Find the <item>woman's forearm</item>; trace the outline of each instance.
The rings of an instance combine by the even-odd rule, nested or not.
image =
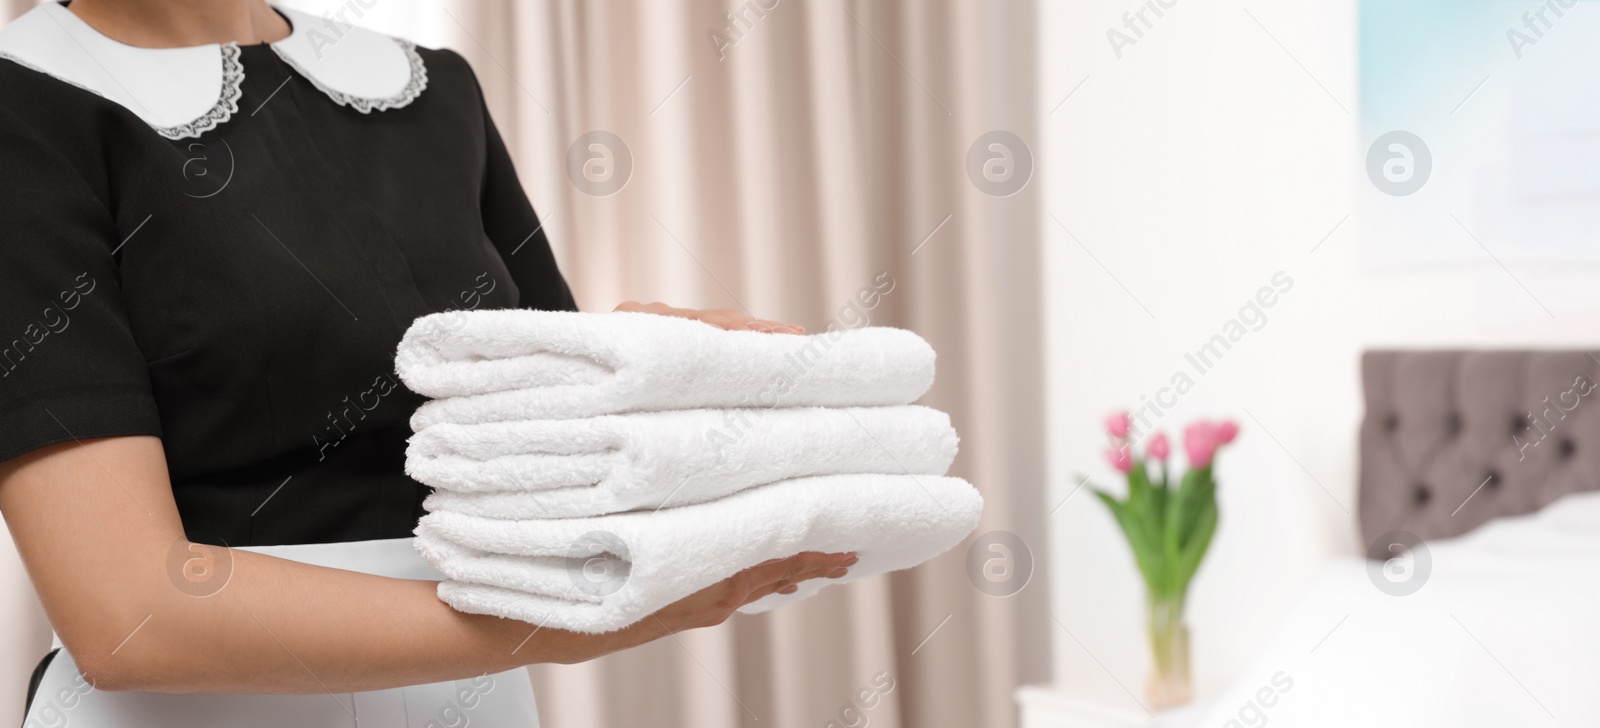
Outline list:
[[[87,678],[99,688],[186,692],[308,693],[367,690],[474,676],[540,661],[577,661],[652,638],[652,623],[613,635],[595,636],[540,629],[516,621],[458,613],[437,599],[432,582],[394,579],[308,565],[250,552],[189,544],[183,537],[159,440],[142,436],[59,444],[0,466],[0,507],[53,627]],[[207,588],[195,590],[191,578],[202,578]]]
[[[49,619],[85,677],[98,689],[173,692],[309,693],[362,691],[474,677],[536,662],[577,662],[643,643],[673,632],[721,623],[739,607],[775,592],[792,593],[800,580],[844,576],[854,555],[805,553],[757,565],[671,604],[629,628],[601,636],[544,629],[513,620],[458,613],[436,597],[434,582],[396,579],[310,565],[256,553],[187,542],[172,496],[161,443],[152,437],[124,437],[58,444],[0,464],[0,507]]]
[[[576,662],[652,638],[647,623],[632,631],[598,636],[543,629],[512,620],[456,612],[435,597],[433,582],[394,579],[303,564],[235,549],[228,584],[213,596],[193,597],[163,582],[151,589],[129,582],[135,596],[107,609],[105,626],[71,645],[72,656],[99,689],[174,692],[310,693],[359,691],[471,677],[537,662]],[[169,580],[168,570],[157,561],[156,573],[130,577],[132,581]]]

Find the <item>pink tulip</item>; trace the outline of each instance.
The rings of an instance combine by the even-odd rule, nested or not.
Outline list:
[[[1108,416],[1105,423],[1106,429],[1111,436],[1118,439],[1125,439],[1129,436],[1131,429],[1131,420],[1128,412],[1124,410]]]
[[[1131,471],[1133,460],[1130,448],[1126,445],[1114,447],[1108,447],[1105,452],[1108,460],[1116,469],[1125,474]]]
[[[1148,444],[1146,450],[1149,456],[1159,461],[1165,462],[1170,454],[1170,448],[1168,440],[1164,433],[1158,433],[1152,437]]]
[[[1221,444],[1218,439],[1219,434],[1219,427],[1208,421],[1202,420],[1194,423],[1185,428],[1184,437],[1184,444],[1190,467],[1204,467],[1209,465],[1217,448]]]
[[[1231,420],[1227,420],[1218,425],[1216,431],[1216,440],[1219,445],[1231,443],[1235,438],[1239,430],[1237,423]]]

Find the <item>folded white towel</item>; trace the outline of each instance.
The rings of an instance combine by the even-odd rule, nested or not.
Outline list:
[[[440,422],[467,423],[537,419],[566,419],[624,412],[723,407],[866,406],[910,404],[928,390],[934,378],[934,353],[925,341],[909,331],[887,328],[841,329],[805,336],[745,331],[729,331],[688,319],[633,312],[589,313],[518,310],[440,312],[416,319],[403,338],[396,359],[397,374],[412,391],[438,399],[419,408],[411,421],[415,432]]]
[[[418,523],[416,545],[423,557],[451,579],[439,584],[439,597],[460,611],[506,617],[554,628],[593,633],[619,630],[671,603],[758,563],[806,551],[858,553],[860,560],[843,580],[815,579],[803,583],[794,595],[772,594],[741,609],[753,614],[809,597],[825,586],[916,565],[952,548],[976,527],[983,505],[978,491],[961,479],[937,476],[843,475],[796,479],[758,487],[709,502],[662,510],[577,519],[503,521],[447,512],[432,512]]]
[[[689,410],[611,415],[575,420],[545,420],[469,425],[439,424],[414,434],[407,450],[406,470],[414,479],[439,489],[425,503],[427,509],[514,520],[598,515],[703,502],[758,485],[802,476],[862,473],[944,474],[957,453],[957,437],[945,413],[921,406],[892,407]]]

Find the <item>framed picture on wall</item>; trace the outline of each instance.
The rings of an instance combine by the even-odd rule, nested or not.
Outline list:
[[[1589,0],[1360,0],[1360,127],[1366,165],[1362,195],[1363,260],[1382,265],[1480,262],[1489,259],[1552,263],[1600,261],[1600,83],[1594,71],[1600,67],[1600,3]]]

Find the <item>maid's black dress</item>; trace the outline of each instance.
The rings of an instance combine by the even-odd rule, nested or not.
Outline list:
[[[161,436],[182,521],[192,541],[237,546],[319,543],[407,537],[415,526],[427,488],[402,472],[408,418],[420,401],[394,375],[393,356],[403,331],[418,316],[451,308],[575,308],[467,62],[448,50],[430,50],[324,18],[283,11],[295,30],[277,43],[148,50],[119,44],[53,2],[37,8],[0,31],[0,445],[0,461],[70,439],[141,435]]]

